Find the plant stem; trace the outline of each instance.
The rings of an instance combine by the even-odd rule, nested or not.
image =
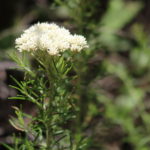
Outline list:
[[[46,140],[47,150],[50,150],[51,146],[52,139],[51,132],[51,131],[47,125],[46,132]]]

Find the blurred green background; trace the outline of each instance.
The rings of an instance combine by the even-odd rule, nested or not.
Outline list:
[[[73,33],[83,34],[86,37],[90,47],[84,54],[78,56],[78,67],[81,69],[77,70],[80,85],[79,85],[76,95],[79,99],[80,112],[79,113],[79,120],[75,127],[75,131],[83,134],[88,140],[87,150],[150,150],[150,39],[149,35],[150,31],[150,0],[9,0],[0,2],[0,143],[6,143],[11,144],[11,136],[13,132],[17,132],[9,125],[8,120],[11,115],[13,115],[11,106],[20,104],[20,101],[13,101],[8,100],[8,96],[14,96],[17,92],[9,87],[12,82],[9,75],[15,76],[19,80],[23,80],[23,73],[19,71],[10,68],[17,66],[9,58],[8,53],[15,50],[15,38],[21,34],[22,30],[35,23],[40,22],[54,22],[67,28]],[[23,103],[24,111],[32,114],[34,109],[29,109],[28,103]]]

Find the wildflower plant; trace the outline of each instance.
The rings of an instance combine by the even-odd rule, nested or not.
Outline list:
[[[5,145],[10,150],[51,150],[81,150],[85,149],[85,143],[81,139],[77,140],[73,137],[74,133],[73,134],[71,127],[73,125],[73,121],[76,117],[76,113],[78,110],[76,99],[74,92],[75,88],[75,82],[73,82],[77,76],[70,72],[74,72],[75,55],[84,49],[88,47],[86,39],[80,35],[72,35],[68,30],[53,23],[52,24],[46,23],[38,23],[25,30],[24,32],[20,37],[16,39],[16,47],[19,52],[19,55],[16,53],[11,56],[17,63],[20,67],[25,73],[24,81],[19,82],[15,79],[17,86],[11,86],[17,89],[20,93],[15,97],[10,98],[29,101],[35,105],[36,114],[33,116],[26,114],[19,108],[14,108],[18,119],[12,117],[10,121],[13,126],[17,129],[25,133],[25,137],[15,137],[15,148]],[[29,62],[30,57],[36,61],[37,67],[33,67]],[[28,118],[28,124],[24,118]]]

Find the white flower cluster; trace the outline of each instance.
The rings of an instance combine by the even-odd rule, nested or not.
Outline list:
[[[83,49],[88,47],[86,39],[83,36],[79,35],[74,35],[70,34],[69,30],[68,30],[53,23],[49,24],[50,23],[38,23],[28,28],[30,29],[25,30],[21,37],[16,39],[16,47],[20,52],[25,51],[33,52],[37,50],[42,50],[46,51],[51,55],[58,55],[62,52],[66,51],[67,50],[76,51],[78,52],[82,50]]]

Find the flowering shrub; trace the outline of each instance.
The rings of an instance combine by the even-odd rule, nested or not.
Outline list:
[[[73,123],[73,119],[76,118],[76,114],[78,110],[76,99],[74,92],[76,84],[72,82],[76,75],[69,75],[69,72],[73,71],[74,65],[74,55],[84,49],[88,47],[86,40],[83,36],[79,35],[71,35],[67,29],[60,27],[55,24],[39,23],[32,26],[28,29],[24,31],[20,38],[16,39],[16,47],[21,55],[14,54],[12,57],[17,63],[25,73],[25,81],[19,82],[15,79],[14,79],[17,84],[17,87],[11,86],[17,89],[21,93],[16,97],[11,98],[16,99],[31,101],[30,102],[35,104],[36,108],[36,116],[31,116],[26,114],[20,109],[15,107],[15,111],[18,118],[17,119],[13,118],[10,121],[13,126],[17,129],[25,133],[25,137],[15,137],[14,139],[16,144],[14,148],[7,146],[10,150],[16,149],[14,150],[34,150],[32,149],[39,150],[79,150],[84,149],[86,145],[85,140],[79,139],[81,140],[75,140],[75,133],[72,133],[71,127],[67,127],[67,124]],[[38,65],[38,69],[33,69],[28,62],[28,56],[32,56],[36,61]],[[28,124],[25,122],[24,118],[28,118],[30,120]]]
[[[16,129],[21,131],[22,136],[17,135],[14,139],[12,148],[7,145],[9,150],[38,149],[44,149],[61,150],[65,149],[80,150],[112,150],[116,149],[125,150],[149,150],[150,140],[149,136],[150,132],[150,123],[149,119],[150,111],[149,99],[150,87],[149,76],[150,72],[149,65],[150,59],[149,46],[149,32],[147,26],[147,17],[146,13],[149,8],[146,1],[104,0],[96,1],[88,0],[53,0],[51,1],[46,0],[33,2],[37,5],[31,11],[27,11],[26,15],[18,18],[22,13],[17,13],[17,20],[15,17],[13,22],[14,28],[10,28],[0,34],[0,49],[11,50],[15,39],[21,26],[34,22],[36,20],[56,20],[64,23],[76,32],[82,35],[86,35],[90,48],[85,51],[81,50],[88,47],[86,41],[81,35],[72,35],[65,29],[54,24],[43,23],[39,23],[26,30],[21,37],[16,40],[16,47],[21,53],[16,52],[12,57],[17,62],[21,69],[25,72],[24,81],[19,82],[14,79],[17,84],[16,88],[19,90],[18,96],[11,99],[27,100],[34,104],[36,108],[36,113],[31,116],[22,112],[22,107],[18,108],[14,107],[18,119],[12,117],[10,122]],[[0,59],[4,57],[4,51],[1,51]],[[24,1],[19,1],[24,4]],[[32,58],[30,63],[29,58]],[[83,137],[88,137],[88,140]]]

